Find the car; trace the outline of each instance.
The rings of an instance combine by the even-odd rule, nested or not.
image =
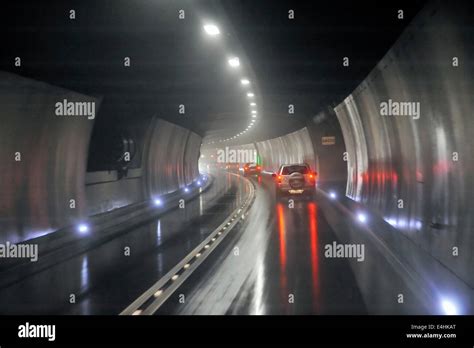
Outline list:
[[[272,176],[275,182],[275,188],[276,198],[279,199],[285,196],[307,196],[314,197],[316,193],[316,185],[317,173],[311,170],[310,166],[305,163],[300,164],[287,164],[281,165],[277,173],[273,173]]]
[[[243,167],[243,172],[244,176],[256,175],[260,175],[261,173],[261,166],[255,163],[246,163]]]

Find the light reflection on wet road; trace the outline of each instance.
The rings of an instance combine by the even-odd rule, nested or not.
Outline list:
[[[219,174],[211,188],[199,197],[186,203],[186,209],[175,209],[152,223],[147,223],[129,233],[120,236],[92,250],[43,271],[13,285],[0,290],[0,314],[117,314],[177,263],[219,225],[242,200],[245,194],[243,180],[235,176]],[[130,247],[130,256],[124,256],[124,247]],[[75,305],[69,302],[71,293],[75,295]]]
[[[264,182],[255,180],[257,187],[257,196],[246,226],[240,231],[228,237],[220,251],[211,256],[178,292],[186,295],[186,302],[182,305],[174,295],[156,314],[349,314],[365,314],[366,310],[348,262],[344,259],[328,259],[324,257],[324,246],[337,240],[316,202],[303,200],[295,202],[294,208],[289,208],[286,201],[276,203],[268,179]]]
[[[286,202],[276,202],[268,179],[253,179],[257,195],[246,222],[240,230],[233,231],[200,267],[166,303],[156,314],[358,314],[366,311],[347,260],[324,258],[324,245],[336,240],[323,212],[314,201],[296,201],[294,208],[289,208]],[[0,314],[117,314],[140,295],[177,263],[223,221],[245,196],[244,180],[235,176],[219,173],[213,187],[199,198],[187,203],[187,208],[175,210],[157,220],[116,238],[96,248],[28,278],[0,291]],[[185,294],[185,304],[179,303],[178,294]],[[131,256],[124,256],[125,246],[130,247]],[[69,303],[71,293],[75,295],[76,304]]]

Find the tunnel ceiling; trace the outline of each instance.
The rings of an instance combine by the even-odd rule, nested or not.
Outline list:
[[[306,120],[327,106],[339,102],[359,84],[393,43],[404,28],[423,5],[422,1],[389,1],[360,4],[353,2],[315,2],[231,0],[223,1],[120,1],[83,1],[62,2],[18,1],[3,7],[1,15],[2,51],[0,69],[12,72],[103,99],[97,122],[103,125],[127,122],[134,118],[157,116],[195,131],[209,142],[232,137],[246,128],[251,120],[249,102],[245,92],[251,89],[255,94],[258,113],[254,127],[238,138],[226,143],[243,143],[275,137],[302,127]],[[201,26],[211,22],[217,24],[222,33],[216,37],[208,37]],[[226,59],[234,55],[239,57],[241,65],[238,69],[230,68]],[[252,81],[249,88],[239,84],[242,76]],[[22,57],[22,67],[14,67],[14,57]],[[350,67],[342,67],[342,57],[350,57]],[[288,104],[295,105],[295,115],[288,116]],[[397,19],[397,9],[404,9],[404,20]],[[124,67],[124,57],[130,57],[130,67]],[[185,105],[185,114],[179,114],[179,104]],[[177,18],[181,9],[185,11],[185,19]],[[76,19],[69,18],[71,8],[75,10]],[[288,19],[289,9],[294,10],[294,19]],[[376,11],[368,11],[366,6],[377,7]]]

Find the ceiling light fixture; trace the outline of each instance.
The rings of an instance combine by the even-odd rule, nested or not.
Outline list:
[[[240,62],[238,57],[233,57],[229,59],[228,62],[231,67],[236,68],[240,66]]]
[[[203,26],[205,33],[211,36],[216,36],[220,34],[220,30],[219,29],[216,25],[212,24],[206,24]]]

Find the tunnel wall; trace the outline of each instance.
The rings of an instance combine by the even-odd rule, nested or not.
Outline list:
[[[144,144],[140,152],[141,167],[129,169],[126,175],[119,179],[117,170],[86,172],[90,139],[95,119],[90,119],[86,116],[57,116],[55,104],[66,99],[70,102],[95,102],[95,118],[102,100],[9,73],[0,72],[0,158],[3,164],[0,174],[0,242],[18,242],[41,236],[68,225],[75,224],[89,216],[141,201],[152,195],[172,192],[189,183],[198,176],[198,160],[201,137],[186,129],[155,117],[140,121],[145,130],[139,141]],[[21,160],[15,161],[16,152],[20,154]],[[76,200],[72,206],[71,199]]]
[[[145,172],[144,183],[144,188],[147,196],[151,196],[169,193],[189,184],[199,175],[198,164],[201,141],[201,137],[194,133],[184,128],[154,117],[149,129],[148,140],[144,152],[144,168]]]
[[[152,117],[125,117],[121,115],[115,115],[114,124],[110,125],[107,116],[107,101],[103,100],[102,111],[99,115],[93,130],[89,149],[88,168],[86,175],[86,182],[87,214],[93,215],[105,212],[141,201],[146,199],[142,170],[142,166],[144,161],[143,154]],[[127,165],[127,170],[119,173],[117,168],[123,164],[109,160],[117,154],[108,151],[119,135],[132,139],[135,146],[135,151]]]
[[[88,145],[94,120],[90,120],[85,116],[56,116],[55,111],[55,104],[65,99],[69,101],[94,102],[96,115],[99,107],[99,100],[94,98],[5,72],[0,72],[0,157],[2,164],[0,175],[0,242],[16,242],[34,237],[71,223],[85,214],[86,208],[84,185]],[[21,153],[21,161],[15,161],[15,152]],[[75,209],[70,207],[70,199],[75,199]]]
[[[143,190],[142,169],[138,168],[129,170],[126,177],[119,179],[118,174],[116,170],[110,171],[99,171],[86,173],[86,181],[87,215],[93,215],[109,211],[121,207],[138,202],[143,201],[145,198]]]
[[[316,170],[318,173],[318,187],[323,190],[337,192],[338,195],[343,195],[346,189],[347,177],[347,164],[345,160],[345,144],[340,125],[336,115],[331,107],[314,116],[307,125],[307,128],[312,142],[315,156]]]
[[[200,150],[202,139],[200,136],[193,132],[189,132],[186,148],[183,161],[184,165],[184,175],[186,183],[188,184],[195,178],[199,175],[199,164]]]
[[[137,149],[142,158],[137,162],[142,163],[141,168],[129,169],[124,177],[119,179],[117,170],[88,172],[86,176],[86,192],[88,204],[87,208],[89,215],[100,213],[142,201],[153,196],[172,192],[190,183],[199,175],[198,164],[199,149],[201,144],[201,137],[186,129],[163,120],[154,117],[145,120],[135,121],[145,124],[147,129],[143,134],[138,133],[137,143],[144,145]]]
[[[262,169],[269,172],[276,172],[279,168],[281,164],[302,163],[308,163],[313,170],[316,165],[313,147],[308,130],[306,127],[299,130],[280,137],[256,143],[255,145],[262,162]]]
[[[472,157],[474,126],[472,121],[474,106],[474,41],[472,37],[472,12],[460,4],[433,2],[423,9],[385,56],[362,83],[335,110],[341,125],[348,153],[348,169],[347,196],[372,208],[417,246],[431,255],[434,262],[438,261],[472,287],[474,286],[473,258],[474,240],[472,221],[474,215],[473,196],[474,189],[473,184],[474,163]],[[419,103],[419,119],[416,114],[416,104],[412,104],[411,116],[385,116],[383,110],[389,101]],[[458,60],[458,66],[453,66],[455,56]],[[458,248],[458,255],[453,255],[454,247]]]

